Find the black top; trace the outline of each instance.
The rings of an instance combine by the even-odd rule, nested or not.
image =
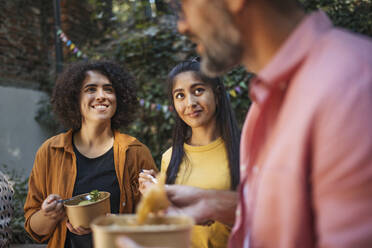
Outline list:
[[[111,193],[110,199],[111,213],[119,213],[120,201],[120,190],[116,174],[114,162],[113,148],[104,154],[96,158],[88,158],[81,154],[76,148],[74,144],[73,145],[74,151],[76,156],[77,174],[73,192],[73,196],[89,192],[93,190],[106,191]],[[93,248],[92,234],[82,235],[76,235],[67,230],[65,248]]]

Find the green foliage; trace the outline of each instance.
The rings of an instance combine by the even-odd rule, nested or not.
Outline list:
[[[138,87],[138,95],[140,99],[144,99],[147,104],[151,103],[165,105],[169,104],[166,92],[167,85],[166,82],[168,72],[177,64],[185,59],[195,57],[194,46],[188,39],[177,32],[174,25],[169,25],[175,18],[171,16],[164,16],[155,22],[142,22],[127,30],[122,31],[123,35],[119,42],[116,41],[107,45],[110,49],[105,49],[105,57],[113,58],[121,63],[126,65],[131,72],[136,76]],[[149,147],[154,157],[157,164],[160,166],[161,154],[171,146],[172,130],[174,123],[174,113],[168,112],[157,111],[146,105],[138,111],[139,116],[126,132],[138,138]],[[225,78],[225,84],[228,89],[232,89],[238,85],[241,87],[242,91],[236,98],[231,97],[232,105],[237,113],[239,122],[242,123],[250,103],[248,98],[246,81],[247,75],[243,68],[239,68],[229,73]]]
[[[168,100],[166,94],[166,76],[171,68],[181,60],[187,57],[194,56],[192,44],[183,37],[178,34],[174,29],[148,23],[144,23],[141,25],[137,24],[130,36],[120,42],[113,51],[113,56],[116,60],[125,64],[128,68],[136,77],[138,85],[138,96],[147,102],[165,105],[168,105]],[[165,151],[171,144],[172,128],[174,121],[170,112],[164,113],[160,111],[156,111],[149,106],[144,106],[139,112],[139,117],[131,126],[127,132],[138,138],[149,147],[158,165],[160,165],[161,153]]]
[[[146,19],[146,8],[148,8],[148,1],[132,1],[126,0],[106,1],[89,0],[96,9],[95,16],[100,20],[106,16],[110,16],[107,6],[113,5],[112,13],[116,16],[110,18],[116,22],[114,26],[102,35],[103,39],[98,42],[92,42],[82,49],[93,59],[109,58],[126,65],[133,75],[137,78],[139,98],[155,104],[168,105],[168,100],[166,94],[166,76],[170,69],[182,60],[196,56],[193,44],[184,36],[178,34],[175,24],[177,19],[171,15],[162,15],[152,19]],[[124,131],[138,138],[149,147],[158,165],[160,165],[161,154],[171,145],[172,129],[174,122],[173,113],[157,111],[146,105],[138,110],[138,118],[128,129]],[[372,19],[371,0],[300,0],[307,11],[322,9],[328,13],[336,24],[371,36],[371,25]],[[241,127],[250,104],[248,97],[247,83],[252,75],[245,72],[243,68],[237,68],[224,77],[225,87],[229,90],[239,85],[243,91],[236,97],[231,97],[231,102]],[[50,115],[50,105],[45,101],[39,111],[37,120],[52,128],[56,123]],[[72,56],[70,60],[77,59]]]
[[[239,86],[242,92],[235,97],[231,96],[230,95],[230,99],[232,107],[235,112],[236,117],[240,128],[242,128],[247,112],[251,103],[250,99],[248,97],[248,87],[249,81],[254,75],[254,74],[246,72],[244,67],[239,67],[232,71],[227,74],[224,78],[224,83],[228,92],[233,89],[237,86]]]
[[[23,208],[27,194],[28,178],[24,178],[24,176],[19,172],[13,169],[9,169],[7,165],[2,165],[0,169],[9,177],[9,180],[12,184],[14,191],[13,203],[14,207],[14,212],[13,217],[10,224],[10,227],[12,231],[12,239],[11,243],[15,244],[34,243],[32,239],[24,229],[24,221],[25,221]]]
[[[113,8],[113,0],[88,0],[88,4],[92,9],[92,18],[91,16],[92,21],[96,23],[99,30],[100,31],[102,31],[111,28],[112,25],[115,20],[112,10]]]
[[[312,11],[317,9],[321,9],[325,11],[331,18],[334,24],[351,30],[355,32],[361,33],[372,37],[372,0],[299,0],[304,6],[307,11]]]

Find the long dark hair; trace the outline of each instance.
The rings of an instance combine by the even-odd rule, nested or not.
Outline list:
[[[239,161],[240,132],[225,88],[221,79],[217,77],[215,78],[210,78],[202,74],[200,70],[200,63],[195,60],[183,62],[174,67],[168,75],[168,97],[174,109],[175,109],[172,92],[175,79],[178,74],[185,72],[194,72],[196,77],[211,86],[217,100],[216,117],[216,121],[227,151],[229,166],[231,181],[231,189],[235,190],[240,181]],[[185,158],[184,143],[190,138],[191,128],[181,119],[175,110],[175,126],[173,132],[173,142],[171,159],[166,172],[167,177],[166,182],[168,184],[174,184],[179,170],[180,165]]]

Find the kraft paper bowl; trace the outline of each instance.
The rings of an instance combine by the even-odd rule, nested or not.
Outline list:
[[[100,193],[99,200],[95,202],[90,203],[86,205],[78,205],[84,198],[84,196],[89,195],[89,193],[78,195],[65,202],[64,204],[67,216],[70,222],[75,229],[80,226],[84,228],[89,228],[92,221],[99,216],[103,216],[111,212],[110,205],[110,193],[101,191]]]
[[[183,215],[175,216],[166,216],[158,217],[150,216],[144,225],[136,225],[136,215],[132,214],[125,214],[121,215],[116,215],[102,216],[94,220],[91,225],[93,233],[94,248],[116,248],[115,242],[117,238],[123,235],[132,239],[140,245],[148,247],[186,248],[190,248],[190,240],[191,230],[194,223],[191,218]]]

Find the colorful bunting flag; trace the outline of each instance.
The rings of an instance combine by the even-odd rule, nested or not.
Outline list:
[[[68,38],[66,34],[60,29],[56,31],[58,36],[72,52],[78,57],[82,57],[84,59],[88,59],[88,56],[82,53],[78,47],[70,40]]]
[[[237,96],[235,90],[233,89],[232,88],[229,92],[231,96],[235,98]]]
[[[242,91],[240,87],[241,86],[237,86],[234,88],[237,93],[240,94],[242,93]]]
[[[162,109],[165,114],[168,110],[168,106],[164,106],[166,105],[162,106]]]

